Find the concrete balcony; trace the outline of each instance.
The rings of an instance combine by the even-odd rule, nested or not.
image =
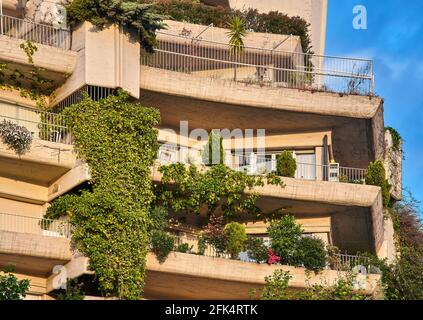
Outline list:
[[[52,271],[54,266],[66,264],[72,259],[72,254],[70,250],[70,240],[71,228],[67,221],[52,220],[29,216],[23,216],[12,214],[0,213],[0,266],[3,267],[9,264],[14,265],[18,273],[40,276],[48,276]]]
[[[209,257],[198,255],[179,253],[171,253],[164,263],[159,263],[153,253],[149,254],[147,260],[147,279],[145,293],[146,298],[157,299],[243,299],[250,300],[250,289],[256,289],[260,290],[265,283],[264,278],[273,274],[275,270],[289,271],[292,277],[289,283],[289,290],[299,290],[307,288],[307,286],[316,284],[329,285],[333,284],[344,273],[332,270],[324,270],[317,275],[313,273],[307,276],[305,268],[297,268],[286,266],[270,266],[266,264],[259,264],[226,259]],[[364,290],[369,295],[374,294],[378,286],[379,275],[361,275],[356,275],[357,288]]]
[[[333,270],[324,270],[317,274],[309,273],[303,268],[297,268],[288,266],[260,264],[200,255],[171,252],[164,263],[160,263],[152,252],[147,254],[147,277],[145,291],[145,298],[150,299],[221,299],[225,300],[240,299],[250,300],[250,289],[256,289],[260,290],[265,283],[264,278],[273,274],[275,270],[289,271],[292,277],[289,283],[289,290],[301,290],[315,284],[330,285],[336,282],[339,277],[345,275],[345,272]],[[76,278],[86,274],[93,275],[92,271],[88,270],[89,261],[87,257],[80,256],[73,259],[65,266],[66,276],[70,278]],[[374,274],[356,274],[355,284],[356,288],[362,290],[368,295],[374,295],[378,288],[380,275]],[[62,274],[52,274],[47,281],[47,292],[53,291],[56,283],[61,283],[66,280]]]
[[[372,252],[377,254],[381,257],[391,257],[394,247],[392,240],[386,237],[390,229],[388,222],[384,220],[381,191],[379,187],[350,183],[331,182],[325,181],[289,178],[283,177],[284,187],[266,184],[262,187],[255,187],[250,190],[245,190],[246,194],[257,193],[261,195],[256,204],[264,213],[271,213],[283,208],[299,219],[309,220],[318,218],[327,219],[329,224],[328,237],[331,244],[337,246],[343,251],[351,253],[362,252]],[[152,176],[154,181],[161,182],[162,174],[157,170],[160,164],[152,169]],[[258,233],[266,233],[266,225],[261,225]],[[192,223],[202,223],[198,221]]]
[[[26,153],[22,155],[18,155],[8,146],[0,141],[0,156],[2,163],[0,170],[0,177],[12,178],[45,186],[61,177],[65,173],[73,168],[76,164],[76,155],[72,143],[72,136],[70,130],[66,124],[66,119],[61,115],[45,112],[38,109],[14,105],[4,102],[0,102],[0,121],[13,123],[24,127],[29,130],[32,135],[33,139],[30,150]]]

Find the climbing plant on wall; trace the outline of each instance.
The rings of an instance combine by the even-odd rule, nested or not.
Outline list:
[[[92,190],[82,191],[80,195],[74,195],[70,198],[63,197],[57,200],[64,203],[53,205],[54,215],[58,207],[69,214],[71,223],[75,228],[72,239],[78,249],[90,259],[90,266],[98,278],[101,290],[106,294],[114,295],[126,299],[137,299],[142,296],[144,285],[146,257],[149,246],[149,233],[151,222],[149,210],[154,197],[150,176],[150,168],[157,153],[157,130],[153,128],[160,123],[159,110],[129,102],[129,95],[120,91],[118,94],[96,102],[87,97],[83,101],[68,108],[64,112],[73,131],[76,149],[80,158],[87,162],[90,167]]]

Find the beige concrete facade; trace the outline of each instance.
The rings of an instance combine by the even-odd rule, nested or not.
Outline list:
[[[35,66],[45,68],[45,76],[53,80],[58,87],[47,103],[53,107],[86,85],[104,88],[123,88],[143,104],[159,108],[163,117],[159,130],[159,141],[181,146],[203,148],[205,141],[199,143],[195,137],[183,137],[178,130],[181,121],[189,121],[189,129],[265,129],[266,135],[264,146],[266,150],[275,151],[285,150],[314,153],[317,165],[328,165],[324,148],[330,149],[334,160],[345,167],[365,169],[371,161],[392,159],[388,151],[393,141],[384,133],[383,101],[380,97],[339,94],[233,82],[229,72],[223,80],[199,73],[189,74],[140,66],[140,45],[132,40],[123,30],[115,26],[99,31],[87,22],[74,29],[71,50],[63,50],[41,45],[34,57]],[[257,204],[265,213],[280,209],[293,214],[307,233],[314,234],[325,241],[353,254],[359,251],[370,251],[382,258],[392,259],[395,255],[392,221],[384,220],[380,187],[323,181],[321,173],[313,180],[283,178],[286,187],[267,185],[250,190],[261,195]],[[294,289],[305,288],[307,282],[331,284],[340,276],[336,271],[326,270],[308,279],[304,269],[281,266],[275,267],[173,252],[164,264],[159,264],[152,254],[148,254],[148,276],[146,293],[149,298],[181,298],[248,299],[251,287],[262,288],[264,277],[279,268],[290,271],[294,276],[289,286]],[[40,219],[53,200],[90,180],[89,167],[77,158],[73,145],[35,139],[29,152],[19,157],[0,141],[0,214],[16,215],[16,220],[27,218]],[[91,273],[88,269],[88,259],[71,251],[69,240],[47,232],[35,225],[36,229],[25,232],[10,223],[3,222],[0,228],[0,267],[9,263],[16,264],[19,276],[34,279],[29,298],[37,299],[52,291],[61,278],[52,272],[55,265],[64,265],[67,271],[66,275],[72,278]],[[323,52],[326,8],[326,1],[316,1],[317,7],[309,0],[283,2],[265,1],[260,5],[259,11],[280,10],[292,15],[299,10],[313,26],[313,44]],[[0,36],[0,60],[24,70],[33,69],[19,45],[23,41]],[[0,91],[0,111],[8,117],[11,104],[36,107],[35,101],[21,97],[17,91]],[[247,45],[267,49],[286,36],[279,35],[248,34]],[[239,144],[257,149],[259,139],[255,136],[247,139],[224,139],[226,152],[236,151]],[[392,182],[394,197],[400,199],[401,169],[390,166],[387,173]],[[197,34],[205,27],[184,23],[168,22],[170,33],[179,34],[185,28]],[[226,43],[225,29],[212,28],[202,35],[204,39]],[[187,239],[197,233],[204,224],[204,215],[186,219],[194,231],[184,231]],[[266,225],[262,222],[243,221],[249,234],[266,234]],[[369,295],[376,289],[378,276],[370,275],[362,280]],[[293,38],[281,49],[300,51],[298,38]],[[152,170],[153,181],[160,182],[161,177],[155,166]],[[240,77],[255,71],[248,67],[237,71]],[[31,117],[34,122],[29,129],[36,134],[39,118]],[[6,7],[12,11],[17,2],[6,0]],[[242,3],[230,0],[229,5],[238,7]],[[401,155],[395,153],[394,157],[397,164]],[[157,37],[166,41],[166,35],[162,34]]]

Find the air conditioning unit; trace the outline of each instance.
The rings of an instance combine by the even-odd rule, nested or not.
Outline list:
[[[328,181],[333,182],[339,182],[339,163],[331,163],[329,164],[329,168],[328,177],[329,175]]]

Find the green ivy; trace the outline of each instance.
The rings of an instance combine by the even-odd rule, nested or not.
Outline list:
[[[116,295],[121,298],[130,299],[137,299],[142,296],[144,287],[146,256],[149,249],[150,233],[153,224],[149,209],[154,197],[150,175],[150,169],[158,151],[157,130],[153,128],[160,122],[159,110],[129,102],[129,95],[120,91],[118,94],[96,102],[86,96],[83,101],[66,109],[64,113],[68,118],[75,140],[75,147],[80,158],[89,165],[91,176],[92,191],[83,190],[80,195],[58,198],[59,204],[54,203],[49,216],[57,216],[60,209],[70,214],[70,222],[75,228],[72,239],[78,249],[90,259],[90,269],[94,270],[99,282],[101,291],[108,295]]]
[[[224,165],[220,164],[213,166],[208,170],[200,171],[197,166],[192,165],[188,167],[180,163],[161,166],[158,171],[163,174],[161,184],[157,185],[155,189],[157,199],[160,203],[176,212],[183,212],[196,214],[200,214],[202,208],[206,208],[208,214],[212,214],[218,209],[222,211],[227,217],[235,214],[246,213],[257,214],[260,210],[254,205],[259,196],[257,193],[246,195],[244,190],[251,190],[253,187],[265,185],[261,177],[250,176],[243,172],[238,172],[230,169]]]
[[[401,145],[401,144],[403,140],[399,132],[395,129],[391,127],[385,127],[385,131],[389,131],[391,135],[393,144],[393,149],[396,151],[400,151]]]

